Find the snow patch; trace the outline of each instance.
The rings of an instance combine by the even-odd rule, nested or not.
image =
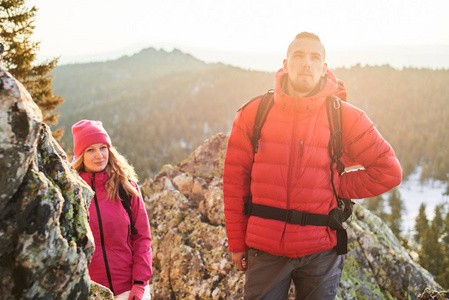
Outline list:
[[[422,169],[418,168],[413,174],[409,176],[408,180],[401,183],[398,188],[406,211],[403,216],[402,229],[403,234],[410,237],[414,234],[414,230],[415,220],[419,212],[419,208],[423,202],[426,206],[426,214],[429,220],[432,220],[434,216],[434,211],[436,206],[444,203],[448,203],[449,198],[445,195],[447,183],[439,180],[429,180],[424,183],[419,182]]]

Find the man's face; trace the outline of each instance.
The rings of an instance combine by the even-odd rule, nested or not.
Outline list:
[[[288,77],[286,88],[286,93],[291,96],[298,97],[302,97],[306,96],[319,84],[321,76],[325,75],[327,66],[324,60],[324,49],[320,41],[309,38],[300,38],[293,41],[290,46],[287,54],[287,58],[283,60],[284,72]]]

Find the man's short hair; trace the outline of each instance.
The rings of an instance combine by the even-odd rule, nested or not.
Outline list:
[[[288,56],[289,51],[290,53],[292,42],[298,39],[305,38],[313,39],[319,41],[322,45],[324,57],[323,58],[325,61],[326,53],[325,49],[320,39],[316,34],[308,32],[302,32],[298,34],[297,34],[293,40],[290,44],[287,51],[287,58]]]

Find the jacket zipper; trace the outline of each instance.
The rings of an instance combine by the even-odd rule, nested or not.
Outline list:
[[[293,124],[292,135],[291,150],[290,154],[288,171],[287,184],[287,209],[290,209],[291,185],[293,172],[293,168],[292,164],[294,160],[296,146],[295,148],[295,142],[297,115],[297,100],[295,100],[294,107],[294,113]]]
[[[294,105],[294,111],[293,122],[292,135],[291,150],[288,164],[287,185],[287,205],[286,209],[290,209],[291,185],[291,184],[293,173],[293,169],[292,164],[294,160],[295,152],[296,147],[295,146],[296,125],[297,119],[297,100],[295,100]],[[284,247],[284,243],[283,242],[287,225],[287,222],[285,222],[284,227],[283,234],[281,240],[280,246],[280,250],[283,251]]]
[[[300,170],[304,149],[304,140],[301,140],[299,144],[300,151],[299,156],[299,160],[297,164],[296,165],[296,177],[297,179],[300,175]]]
[[[112,280],[108,262],[106,250],[104,240],[104,235],[102,223],[100,210],[97,198],[95,186],[95,173],[93,173],[91,179],[92,188],[94,192],[94,200],[96,208],[99,227],[100,233],[101,243],[104,261],[107,275],[108,279],[109,287],[113,294],[115,295],[112,284]]]

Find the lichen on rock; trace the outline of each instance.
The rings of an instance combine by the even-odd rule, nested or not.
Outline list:
[[[89,293],[90,281],[87,268],[94,249],[93,240],[87,220],[87,199],[92,199],[93,193],[72,168],[64,152],[53,138],[50,129],[42,121],[42,115],[26,90],[8,73],[0,68],[0,113],[1,117],[0,132],[0,164],[2,171],[0,185],[0,217],[2,221],[0,225],[0,293],[4,299],[86,299]]]

